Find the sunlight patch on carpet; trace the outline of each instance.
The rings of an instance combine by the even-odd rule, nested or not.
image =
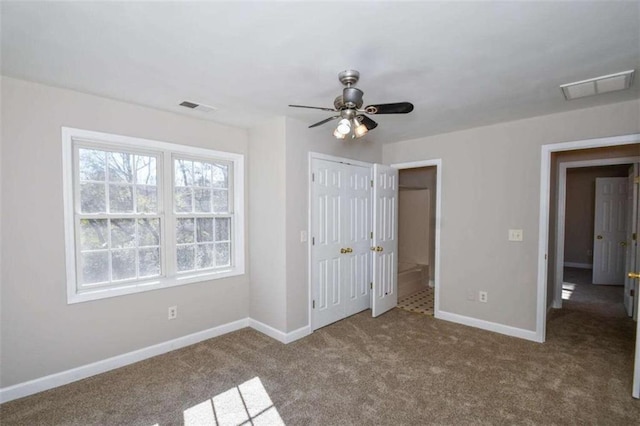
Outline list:
[[[572,283],[563,282],[562,287],[562,298],[563,300],[567,300],[571,299],[571,297],[574,291],[575,291],[576,285]]]
[[[285,425],[258,376],[252,379],[183,411],[185,426],[208,425],[220,426],[233,425]]]

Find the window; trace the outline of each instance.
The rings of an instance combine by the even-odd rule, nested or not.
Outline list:
[[[67,128],[63,128],[63,155],[68,296],[68,302],[73,303],[237,275],[244,273],[243,208],[243,155],[238,155],[147,140]]]

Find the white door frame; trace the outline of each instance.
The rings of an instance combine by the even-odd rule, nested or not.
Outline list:
[[[566,182],[568,169],[628,164],[640,162],[640,156],[636,157],[607,158],[590,160],[561,162],[559,163],[558,184],[558,201],[556,223],[557,234],[555,251],[556,267],[554,284],[554,289],[553,308],[559,309],[562,308],[562,284],[563,278],[564,256],[565,223],[566,215]]]
[[[549,232],[549,221],[551,161],[551,153],[556,152],[592,148],[607,147],[619,145],[626,145],[640,143],[640,133],[626,135],[574,141],[562,143],[548,144],[541,146],[540,197],[539,218],[538,276],[537,287],[536,341],[544,342],[546,338],[547,292],[547,280],[548,276],[547,263]]]
[[[312,169],[312,163],[314,159],[318,159],[360,166],[369,168],[372,170],[374,164],[366,162],[340,157],[314,152],[308,152],[308,217],[307,240],[308,256],[307,254],[308,277],[308,321],[310,333],[314,333],[313,315],[312,306],[313,302],[312,275],[312,213],[312,187],[313,183],[311,179]]]
[[[426,160],[393,164],[390,166],[400,170],[433,166],[436,166],[436,203],[435,234],[435,242],[434,279],[434,318],[441,318],[440,309],[440,261],[441,257],[440,246],[441,220],[442,178],[442,159]]]

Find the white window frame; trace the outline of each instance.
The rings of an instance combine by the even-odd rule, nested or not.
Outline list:
[[[62,127],[63,200],[64,206],[65,246],[67,282],[67,303],[71,304],[193,283],[207,281],[245,274],[244,199],[244,155],[126,136],[66,127]],[[158,212],[152,217],[160,217],[161,223],[161,276],[91,289],[78,290],[77,273],[77,249],[76,226],[79,202],[79,197],[76,193],[75,176],[77,168],[75,152],[78,146],[101,149],[122,150],[136,153],[158,155]],[[176,262],[176,238],[175,231],[176,215],[173,208],[173,157],[186,157],[208,161],[221,161],[231,164],[230,204],[231,212],[231,266],[223,269],[205,270],[186,273],[177,271]]]

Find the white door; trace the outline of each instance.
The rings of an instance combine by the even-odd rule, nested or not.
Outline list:
[[[311,266],[313,329],[320,328],[366,309],[370,308],[371,256],[370,252],[371,238],[371,168],[317,159],[312,159],[311,205]]]
[[[638,164],[634,164],[629,170],[629,174],[628,179],[626,228],[627,232],[626,239],[626,259],[625,263],[627,272],[631,272],[635,271],[635,260],[637,248],[635,238],[638,231],[636,227],[637,205],[633,202],[638,198],[637,190],[634,186],[634,181],[638,174]],[[629,316],[638,316],[634,313],[637,308],[634,304],[635,280],[625,274],[624,299],[625,308]]]
[[[344,306],[342,292],[342,283],[344,255],[341,251],[343,247],[342,240],[343,218],[343,200],[342,193],[344,181],[344,168],[342,164],[323,160],[313,160],[312,164],[311,229],[312,240],[311,263],[311,270],[313,298],[313,329],[319,328],[344,318]]]
[[[636,398],[640,398],[640,322],[637,317],[637,308],[635,314],[637,323],[635,352],[635,360],[633,382],[632,395]],[[640,182],[638,179],[637,174],[633,185],[635,196],[635,229],[640,232]],[[637,233],[634,242],[636,246],[634,262],[634,270],[630,271],[631,274],[634,274],[635,288],[638,289],[640,282],[639,275],[640,277],[640,251],[637,247]],[[638,306],[639,295],[637,289],[635,292],[635,304]],[[636,166],[636,173],[638,172],[637,165]]]
[[[345,190],[343,194],[343,202],[345,214],[343,221],[343,244],[347,251],[346,256],[342,258],[345,307],[345,316],[349,316],[370,308],[371,257],[370,251],[371,241],[371,188],[370,183],[372,170],[368,167],[363,167],[352,165],[345,165],[346,170],[345,177]]]
[[[618,285],[624,285],[626,242],[626,222],[627,178],[596,178],[594,238],[593,284]]]
[[[387,166],[376,164],[374,166],[373,217],[374,229],[372,250],[373,254],[373,282],[372,315],[376,317],[388,311],[397,305],[397,219],[398,193],[398,170]]]

